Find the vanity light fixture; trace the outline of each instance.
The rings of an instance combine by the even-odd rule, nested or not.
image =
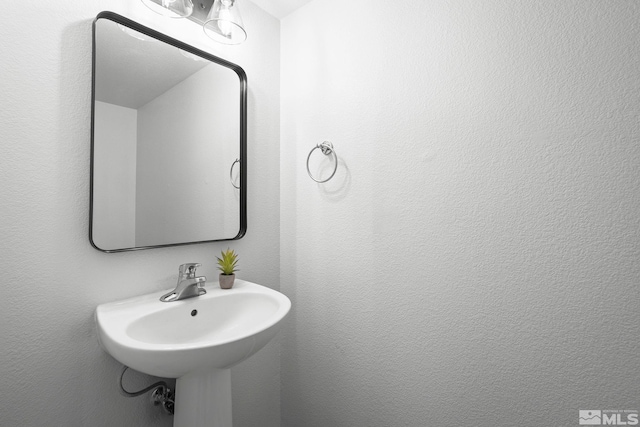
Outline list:
[[[203,26],[205,34],[210,38],[224,44],[238,44],[244,42],[247,36],[237,4],[237,0],[215,0],[207,19]]]
[[[118,26],[123,32],[132,37],[141,41],[155,41],[155,39],[137,31],[131,28],[125,26],[121,24],[118,24]]]
[[[199,56],[178,48],[179,53],[183,56],[194,61],[199,62],[208,62],[206,59]]]
[[[194,6],[191,0],[141,0],[149,9],[163,16],[171,18],[183,18],[188,17],[193,13]]]
[[[237,0],[192,0],[173,0],[140,0],[148,7],[155,12],[167,17],[178,18],[183,17],[202,25],[206,35],[213,40],[227,45],[239,44],[245,41],[247,36],[239,9]]]

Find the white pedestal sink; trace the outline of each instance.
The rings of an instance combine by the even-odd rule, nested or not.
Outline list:
[[[207,287],[207,294],[201,296],[173,302],[160,302],[159,297],[167,292],[160,292],[97,306],[96,319],[100,344],[110,355],[123,364],[146,374],[168,378],[177,378],[174,427],[232,427],[230,367],[251,356],[269,342],[280,329],[281,322],[290,310],[291,302],[285,295],[260,285],[237,279],[235,286],[228,290],[219,289],[216,285]]]

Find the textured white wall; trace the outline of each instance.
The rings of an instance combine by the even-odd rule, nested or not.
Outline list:
[[[178,264],[191,261],[204,263],[200,272],[213,279],[217,276],[214,256],[229,245],[239,252],[242,278],[278,288],[279,284],[279,47],[279,22],[247,1],[243,5],[244,20],[260,37],[251,37],[238,48],[207,47],[198,28],[189,23],[175,23],[165,30],[242,66],[249,76],[249,226],[247,236],[239,242],[198,245],[119,254],[104,254],[92,248],[88,241],[91,44],[91,21],[100,10],[113,10],[160,29],[162,25],[139,1],[117,0],[69,0],[62,2],[39,2],[35,10],[14,2],[5,3],[0,18],[0,92],[2,99],[0,107],[0,336],[0,424],[4,427],[48,426],[171,426],[171,419],[150,406],[145,398],[127,399],[118,394],[115,378],[120,366],[98,347],[93,317],[96,305],[174,286]],[[276,341],[232,370],[235,426],[279,426],[279,348]],[[132,377],[129,388],[147,385],[149,377]]]
[[[325,0],[312,2],[282,21],[281,256],[282,290],[293,299],[293,313],[282,354],[282,425],[288,427],[577,425],[579,409],[639,409],[640,383],[640,215],[640,6],[637,1],[411,0],[402,2]],[[307,177],[304,162],[311,147],[327,138],[333,142],[341,160],[338,175],[327,185],[317,185]]]

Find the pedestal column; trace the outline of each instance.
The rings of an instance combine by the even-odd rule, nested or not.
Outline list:
[[[232,427],[231,382],[229,369],[213,369],[204,371],[192,372],[176,380],[174,427]]]

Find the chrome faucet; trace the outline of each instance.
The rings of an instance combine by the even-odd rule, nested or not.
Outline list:
[[[170,302],[199,296],[207,293],[204,287],[206,280],[205,276],[196,277],[196,269],[202,265],[198,263],[189,263],[180,265],[179,270],[179,274],[176,288],[168,293],[159,298],[161,302]]]

